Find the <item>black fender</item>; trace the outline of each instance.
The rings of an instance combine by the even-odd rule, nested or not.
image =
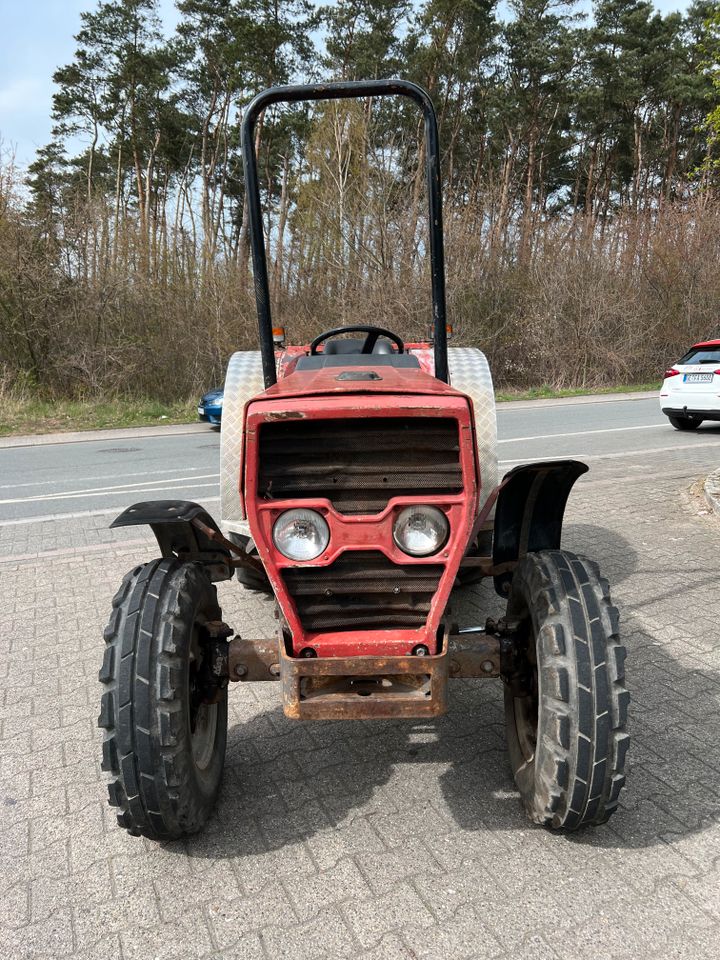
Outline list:
[[[527,464],[516,467],[507,474],[500,485],[495,511],[493,546],[493,567],[515,562],[527,553],[550,549],[559,549],[566,503],[571,490],[577,479],[590,468],[576,459]],[[512,578],[512,570],[505,570],[494,577],[495,591],[503,597],[507,596]]]
[[[222,533],[213,518],[197,503],[180,500],[156,500],[136,503],[125,510],[110,524],[111,528],[138,525],[149,525],[157,539],[163,558],[175,557],[183,562],[198,562],[207,566],[212,581],[229,580],[233,573],[232,554],[224,544]],[[219,535],[220,541],[213,538],[213,534]]]

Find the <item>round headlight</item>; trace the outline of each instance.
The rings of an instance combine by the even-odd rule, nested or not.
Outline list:
[[[449,525],[445,514],[439,509],[432,506],[414,505],[405,508],[399,513],[393,528],[393,536],[396,544],[404,552],[412,556],[427,556],[435,553],[445,544],[449,533]]]
[[[273,527],[273,541],[278,550],[289,560],[304,561],[315,559],[327,548],[330,537],[329,529],[325,520],[318,512],[307,509],[291,509],[281,514],[276,520]]]

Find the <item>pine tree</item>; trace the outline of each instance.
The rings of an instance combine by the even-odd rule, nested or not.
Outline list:
[[[707,171],[720,169],[720,80],[720,11],[709,5],[704,5],[699,12],[707,13],[707,17],[703,24],[704,28],[699,39],[699,46],[703,54],[701,65],[702,75],[712,83],[712,105],[705,119],[704,127],[708,134],[708,147],[704,165]]]
[[[402,55],[399,37],[410,6],[409,0],[341,0],[341,2],[319,8],[316,16],[325,29],[325,64],[332,78],[342,80],[352,80],[386,78],[396,75],[402,70]]]
[[[504,197],[507,192],[508,176],[517,176],[522,185],[518,198],[521,214],[518,254],[522,261],[530,252],[536,215],[543,212],[549,202],[562,202],[558,192],[564,187],[569,153],[573,145],[570,135],[570,114],[576,59],[571,26],[573,21],[572,3],[557,5],[548,0],[510,0],[514,17],[503,30],[504,54],[502,61],[503,97],[497,116],[507,132],[509,160],[503,182]],[[499,215],[499,225],[504,233],[507,217],[507,199]]]

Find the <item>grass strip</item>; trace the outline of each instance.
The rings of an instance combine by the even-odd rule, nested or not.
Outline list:
[[[150,399],[97,401],[89,400],[50,400],[27,398],[15,399],[6,395],[0,401],[0,436],[27,435],[63,432],[190,423],[197,421],[196,401],[191,400],[168,403]],[[547,384],[521,391],[498,390],[496,398],[499,403],[520,400],[549,399],[630,392],[659,390],[659,383],[628,384],[590,389],[584,388],[556,389]]]

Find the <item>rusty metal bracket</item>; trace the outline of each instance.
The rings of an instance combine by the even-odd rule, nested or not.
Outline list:
[[[228,672],[230,681],[280,681],[280,652],[278,639],[247,640],[237,636],[228,644]]]
[[[194,517],[190,522],[210,540],[220,545],[234,554],[240,559],[234,559],[229,561],[229,565],[234,568],[241,567],[255,570],[265,575],[265,570],[261,562],[257,559],[249,555],[242,547],[228,539],[218,530],[210,527],[197,517]]]
[[[468,678],[492,678],[499,677],[501,673],[501,642],[499,636],[488,632],[485,628],[478,628],[467,631],[460,631],[455,627],[449,637],[449,675],[451,679]]]
[[[447,652],[431,656],[328,658],[292,658],[287,655],[284,645],[280,645],[280,674],[283,687],[283,708],[286,716],[296,719],[381,719],[430,717],[442,715],[447,709],[447,685],[449,658]]]
[[[500,564],[493,564],[492,558],[488,557],[474,556],[465,556],[460,563],[460,568],[479,568],[483,576],[494,577],[514,570],[518,561],[510,561]]]
[[[288,656],[282,638],[251,640],[235,637],[228,645],[228,676],[231,681],[282,681],[284,711],[287,716],[298,719],[355,719],[439,716],[447,710],[447,679],[495,678],[507,675],[512,660],[513,624],[488,620],[485,627],[454,628],[446,636],[443,652],[433,656],[322,658],[299,658]]]

